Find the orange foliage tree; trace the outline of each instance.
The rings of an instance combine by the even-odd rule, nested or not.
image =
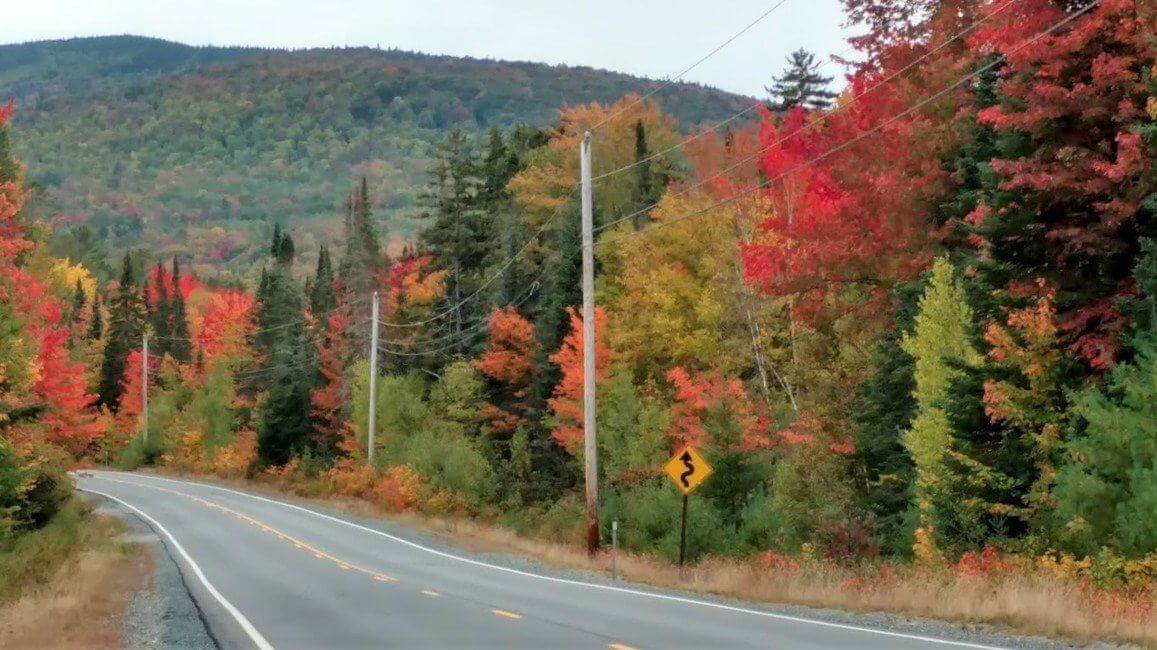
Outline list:
[[[536,339],[534,326],[513,307],[509,306],[504,308],[495,308],[490,316],[488,326],[489,341],[486,348],[480,357],[472,362],[473,367],[490,381],[489,401],[481,407],[481,413],[490,436],[506,438],[526,422],[526,392],[533,375]]]
[[[553,415],[552,436],[572,455],[581,456],[584,437],[583,396],[583,321],[576,309],[569,309],[570,329],[559,350],[550,356],[550,361],[561,370],[561,378],[548,402]],[[611,351],[606,342],[606,317],[602,309],[597,308],[595,316],[595,331],[596,382],[606,378],[611,360]]]

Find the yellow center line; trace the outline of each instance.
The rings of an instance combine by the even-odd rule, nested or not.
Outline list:
[[[511,612],[504,610],[497,609],[493,609],[492,613],[498,616],[510,619],[515,620],[522,618],[521,615]]]
[[[622,644],[616,643],[612,643],[607,646],[611,650],[636,650],[635,648]]]
[[[291,542],[295,549],[301,549],[311,553],[317,558],[330,560],[339,566],[343,570],[351,570],[368,575],[381,582],[388,582],[396,580],[383,573],[340,560],[301,540],[280,531],[254,518],[211,501],[192,495],[168,488],[107,478],[104,480],[152,489],[189,499],[201,504],[210,509],[219,511],[258,527],[264,532],[276,534],[279,539]]]
[[[430,597],[435,597],[439,596],[439,594],[436,590],[427,589],[420,592],[423,594]]]

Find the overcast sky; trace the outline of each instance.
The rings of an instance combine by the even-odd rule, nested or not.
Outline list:
[[[659,78],[677,74],[776,4],[776,0],[413,0],[37,0],[7,3],[0,24],[0,43],[110,34],[146,35],[192,44],[304,47],[355,45],[390,47],[432,53],[584,65]],[[771,74],[781,71],[786,54],[804,46],[824,57],[846,50],[839,0],[788,0],[744,35],[683,78],[758,97]],[[830,62],[824,70],[839,79],[839,68]]]

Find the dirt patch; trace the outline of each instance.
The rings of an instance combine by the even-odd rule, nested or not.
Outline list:
[[[104,648],[124,648],[123,619],[132,595],[148,583],[153,570],[153,560],[139,544],[125,543],[117,539],[124,531],[123,524],[109,517],[91,514],[86,517],[91,527],[83,549],[66,561],[46,581],[35,583],[23,589],[15,599],[0,610],[0,647],[17,649]]]

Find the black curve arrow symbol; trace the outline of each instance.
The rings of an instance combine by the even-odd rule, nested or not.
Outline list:
[[[689,451],[685,451],[679,458],[683,463],[686,468],[686,470],[680,474],[679,478],[684,488],[691,488],[688,478],[694,474],[696,470],[694,465],[692,462],[692,457]]]

